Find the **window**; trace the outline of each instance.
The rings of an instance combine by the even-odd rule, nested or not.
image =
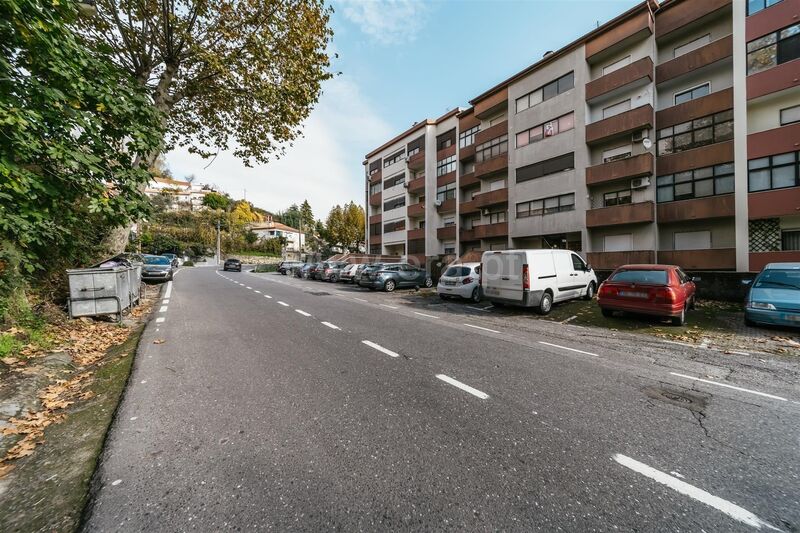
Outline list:
[[[681,104],[697,98],[699,98],[710,94],[710,82],[706,83],[684,91],[678,92],[674,94],[674,101],[675,105]]]
[[[464,224],[463,225],[464,229],[472,229],[475,227],[480,225],[480,217],[478,216],[474,216],[464,220]]]
[[[711,248],[711,231],[696,231],[694,232],[675,232],[673,237],[674,239],[674,250],[705,250]]]
[[[569,90],[574,87],[574,71],[569,73],[521,97],[516,99],[516,112],[518,113]]]
[[[726,141],[733,138],[733,111],[729,110],[672,126],[658,131],[657,151],[658,155],[662,155],[679,152],[718,142]]]
[[[790,230],[783,230],[781,234],[782,241],[782,245],[781,249],[785,251],[795,251],[800,250],[800,229],[794,229]]]
[[[437,162],[437,177],[447,174],[456,170],[456,157],[457,156],[453,155]]]
[[[506,116],[505,112],[495,116],[489,119],[489,125],[490,127],[500,123],[506,120]]]
[[[407,153],[407,157],[410,157],[420,152],[420,148],[418,147],[414,147],[416,148],[410,149]]]
[[[437,150],[441,150],[447,148],[451,146],[455,143],[456,137],[456,132],[455,128],[445,133],[437,136]]]
[[[623,234],[621,235],[608,235],[604,237],[603,246],[603,250],[606,252],[629,251],[633,249],[632,234]]]
[[[369,175],[371,176],[380,171],[381,165],[381,161],[379,158],[378,160],[371,162],[369,166]]]
[[[455,224],[455,217],[453,216],[449,216],[447,217],[443,217],[443,227],[447,227],[456,225]]]
[[[800,22],[793,25],[754,40],[747,43],[747,74],[753,74],[795,59],[800,58]]]
[[[710,43],[710,33],[702,36],[687,43],[681,45],[674,48],[674,57],[678,57],[682,55],[697,49],[709,43]]]
[[[424,144],[425,136],[423,135],[408,143],[406,149],[407,153],[407,157],[410,157],[418,153],[424,149]]]
[[[476,162],[482,162],[505,153],[508,151],[508,135],[503,135],[501,136],[476,146]]]
[[[632,200],[632,196],[630,188],[625,190],[617,191],[604,194],[604,207],[607,207],[625,204],[630,204]]]
[[[557,173],[566,170],[570,170],[574,168],[574,153],[569,153],[516,169],[516,182],[518,183]]]
[[[438,150],[439,149],[440,150],[452,146],[453,142],[451,138],[447,138],[439,142]]]
[[[381,186],[382,186],[380,182],[370,185],[370,195],[374,195],[382,191]]]
[[[405,206],[405,195],[400,196],[384,202],[384,211],[388,211],[400,207]]]
[[[783,0],[748,0],[747,5],[747,15],[752,15],[760,11],[778,3]]]
[[[381,248],[381,244],[374,244],[376,245],[371,244],[370,247],[370,254],[375,255],[380,255],[382,252]]]
[[[602,75],[605,75],[620,69],[630,64],[631,62],[631,57],[630,55],[616,61],[613,63],[603,67],[602,71]]]
[[[386,233],[403,230],[405,229],[405,219],[395,221],[384,224],[384,232]]]
[[[401,150],[383,160],[383,167],[385,168],[397,162],[398,162],[404,158],[404,150]]]
[[[370,229],[369,227],[370,233],[368,233],[372,236],[381,235],[381,223],[379,222],[377,223],[370,224]]]
[[[666,270],[656,269],[650,270],[640,269],[634,270],[621,270],[615,273],[609,280],[610,281],[625,283],[664,285],[668,284],[668,275]]]
[[[531,143],[539,141],[546,137],[550,137],[574,128],[574,111],[568,114],[521,132],[516,135],[516,147],[519,148],[527,145]]]
[[[748,161],[748,190],[751,192],[792,187],[800,185],[800,166],[798,162],[800,152],[787,153]]]
[[[467,174],[473,173],[475,169],[475,162],[471,161],[462,165],[462,175]]]
[[[782,126],[795,123],[800,122],[800,105],[791,107],[780,110],[780,125]]]
[[[574,204],[575,196],[573,193],[526,202],[516,204],[517,214],[517,218],[523,218],[533,216],[538,216],[560,212],[574,210]]]
[[[444,250],[444,254],[454,254],[455,252],[455,242],[445,242],[443,245]]]
[[[446,200],[455,198],[456,186],[455,182],[453,182],[437,188],[436,199],[443,202]]]
[[[489,213],[488,218],[488,224],[494,224],[499,223],[506,222],[506,211],[498,211]]]
[[[632,152],[632,146],[629,144],[617,148],[606,150],[602,153],[602,159],[603,163],[606,163],[618,160],[625,159],[631,156]]]
[[[405,173],[401,173],[385,180],[384,181],[384,189],[388,189],[397,185],[402,184],[405,180]]]
[[[701,168],[669,175],[658,176],[656,180],[657,190],[657,199],[659,203],[724,194],[734,192],[734,166],[732,162],[711,167]]]
[[[493,191],[500,190],[506,188],[506,183],[505,179],[498,179],[500,180],[495,180],[489,183],[489,191]]]
[[[603,119],[611,117],[622,113],[627,111],[631,109],[631,103],[630,98],[621,102],[614,104],[603,109],[602,114]]]
[[[571,254],[571,258],[574,271],[586,271],[586,264],[581,257],[575,254]]]
[[[462,148],[474,144],[475,140],[475,136],[480,130],[480,126],[478,125],[473,127],[459,133],[459,147]]]

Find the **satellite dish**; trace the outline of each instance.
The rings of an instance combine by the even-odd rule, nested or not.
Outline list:
[[[652,147],[653,143],[652,142],[649,138],[645,137],[642,141],[643,147],[648,150]]]

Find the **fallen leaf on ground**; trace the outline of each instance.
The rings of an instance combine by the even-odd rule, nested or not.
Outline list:
[[[165,339],[157,339],[153,341],[153,344],[161,344],[165,343]]]

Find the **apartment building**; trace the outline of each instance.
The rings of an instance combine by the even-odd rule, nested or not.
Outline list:
[[[472,99],[470,108],[420,123],[366,156],[369,251],[431,260],[476,250],[558,247],[579,251],[597,270],[610,270],[623,263],[676,263],[689,270],[758,270],[769,261],[800,261],[800,0],[672,0],[646,1]],[[387,196],[387,180],[394,186]]]

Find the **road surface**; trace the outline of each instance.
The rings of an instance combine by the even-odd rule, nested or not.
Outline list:
[[[131,379],[104,451],[84,531],[273,530],[277,531],[484,530],[537,531],[800,531],[800,389],[787,361],[721,354],[701,358],[690,348],[631,335],[612,335],[541,321],[523,331],[489,317],[484,305],[420,309],[402,305],[382,294],[270,274],[224,273],[210,267],[180,270],[144,334]]]

